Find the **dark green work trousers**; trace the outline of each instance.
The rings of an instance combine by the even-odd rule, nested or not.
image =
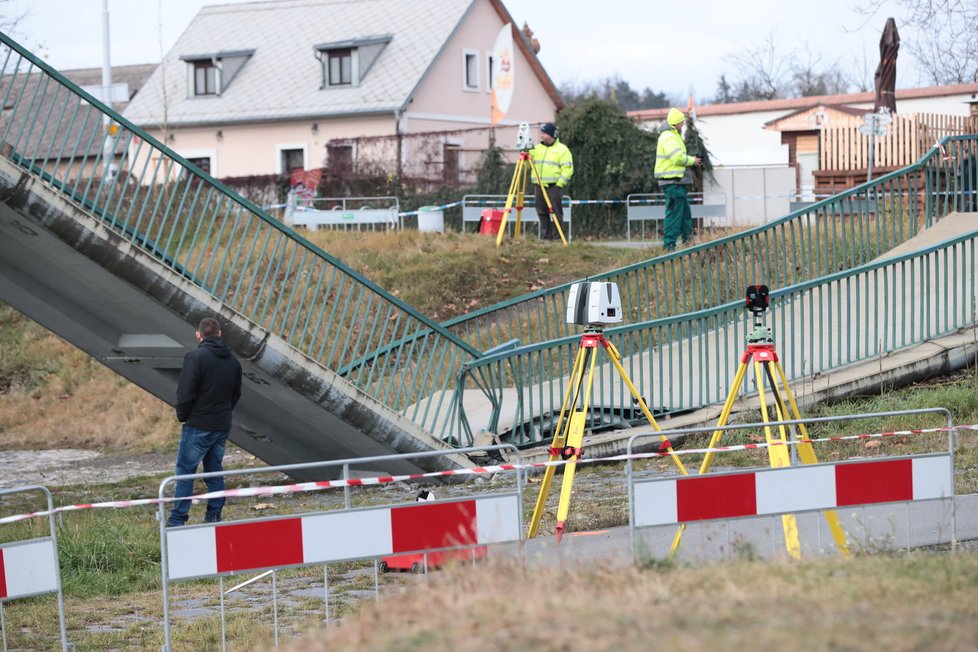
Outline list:
[[[666,250],[675,248],[677,240],[681,239],[684,243],[690,241],[693,231],[693,224],[690,206],[687,196],[688,187],[684,184],[665,184],[661,186],[665,196],[665,217],[663,245]]]

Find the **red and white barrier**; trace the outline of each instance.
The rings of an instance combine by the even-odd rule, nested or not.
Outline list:
[[[0,549],[0,600],[23,598],[58,591],[59,567],[54,542],[49,538],[4,544]]]
[[[384,476],[311,482],[273,486],[263,486],[210,492],[179,499],[190,499],[200,501],[221,497],[225,498],[267,496],[317,491],[350,486],[373,486],[454,476],[491,474],[566,465],[567,461],[560,459],[552,461],[517,464],[506,464],[394,476]],[[599,464],[622,461],[723,452],[764,449],[771,447],[818,443],[890,438],[914,435],[951,432],[967,430],[978,431],[978,424],[961,426],[884,432],[880,433],[838,436],[783,442],[777,441],[694,449],[627,454],[598,458],[586,458],[577,460],[576,464]],[[176,497],[120,500],[62,506],[47,510],[0,517],[0,525],[45,516],[73,511],[110,508],[115,509],[175,502]]]
[[[878,503],[947,498],[954,496],[951,477],[952,460],[949,454],[799,466],[738,473],[722,473],[637,482],[634,487],[635,528],[719,519],[782,514]]]
[[[417,503],[404,506],[377,508],[199,526],[171,528],[166,531],[167,577],[172,580],[211,576],[230,572],[334,562],[462,546],[472,546],[521,540],[519,499],[517,494],[448,502]]]

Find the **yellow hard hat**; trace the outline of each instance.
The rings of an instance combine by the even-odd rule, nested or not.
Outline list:
[[[667,115],[667,123],[672,126],[673,126],[682,122],[686,119],[682,112],[675,108],[670,108],[670,109]]]

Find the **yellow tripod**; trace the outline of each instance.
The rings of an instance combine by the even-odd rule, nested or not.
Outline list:
[[[497,247],[501,245],[510,211],[513,209],[515,202],[516,216],[514,234],[516,238],[520,238],[521,228],[521,219],[527,182],[528,173],[532,173],[533,177],[538,185],[542,188],[542,182],[539,172],[528,151],[524,150],[520,152],[509,188],[502,218],[496,240]],[[547,207],[549,217],[553,222],[564,245],[568,244],[559,220],[556,215],[548,195],[545,190],[542,194]]]
[[[708,447],[712,449],[717,446],[728,421],[739,390],[746,376],[749,363],[753,364],[755,380],[757,386],[770,466],[775,468],[791,466],[786,425],[777,425],[778,435],[774,435],[770,424],[765,379],[771,392],[777,421],[802,420],[801,415],[774,347],[771,329],[764,326],[760,319],[768,304],[768,287],[761,285],[748,287],[746,308],[755,316],[754,327],[747,340],[747,348],[741,357],[739,366]],[[801,551],[795,515],[784,514],[782,520],[787,551],[794,558],[801,558]],[[801,437],[797,445],[798,457],[802,464],[814,464],[818,462],[805,424],[797,424]],[[838,549],[843,556],[849,556],[847,540],[834,510],[826,510],[824,514]],[[699,475],[708,472],[715,452],[705,454],[699,470]],[[684,524],[678,528],[669,555],[675,555],[685,528]]]
[[[625,383],[650,424],[657,432],[661,432],[646,403],[629,378],[621,364],[621,355],[614,345],[605,338],[600,328],[589,326],[583,337],[575,359],[572,373],[559,415],[554,437],[548,452],[551,464],[547,465],[528,531],[528,538],[533,538],[537,534],[556,468],[552,463],[561,458],[565,460],[561,492],[557,511],[556,538],[558,545],[561,540],[569,510],[570,500],[577,462],[583,456],[582,445],[594,374],[595,363],[599,346],[603,346],[618,373]],[[672,458],[682,475],[689,475],[679,457],[672,454]],[[667,437],[660,435],[663,450],[673,454],[672,445]]]

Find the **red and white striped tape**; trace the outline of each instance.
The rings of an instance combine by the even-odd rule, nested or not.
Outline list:
[[[198,501],[221,497],[252,497],[318,491],[323,489],[390,484],[451,476],[492,474],[499,472],[564,465],[569,462],[560,459],[552,461],[520,464],[506,464],[414,474],[310,482],[294,484],[233,489],[196,495],[185,498]],[[970,430],[978,431],[978,424],[973,425],[896,431],[879,433],[829,437],[783,442],[766,442],[708,448],[676,450],[672,452],[655,452],[627,454],[600,458],[586,458],[577,460],[577,464],[601,463],[652,458],[759,449],[775,446],[859,440]],[[54,509],[20,514],[0,518],[0,524],[9,523],[64,512],[104,508],[123,508],[175,502],[175,497],[113,501],[63,506]]]
[[[760,470],[751,472],[710,474],[639,482],[635,484],[634,495],[635,527],[666,525],[698,521],[781,514],[869,504],[953,497],[950,456],[945,454],[870,461],[846,462]]]
[[[41,594],[58,591],[58,565],[53,540],[49,538],[3,544],[0,548],[0,600],[28,597]]]
[[[168,574],[170,580],[187,579],[240,571],[324,563],[454,547],[483,545],[520,540],[519,498],[514,494],[480,499],[325,513],[223,524],[173,528],[166,531]]]

